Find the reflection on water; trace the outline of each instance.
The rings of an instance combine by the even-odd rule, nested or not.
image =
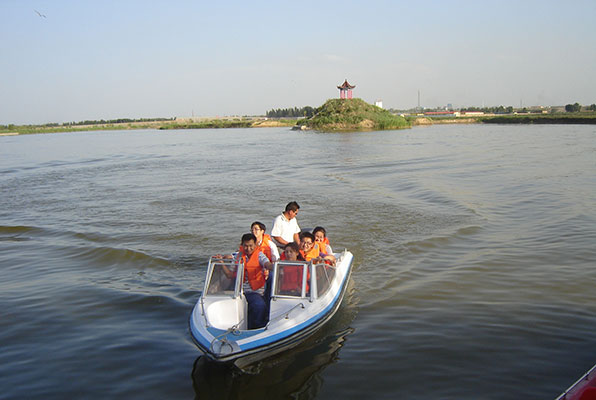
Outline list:
[[[216,363],[203,356],[199,357],[195,362],[192,373],[193,385],[197,399],[315,399],[323,384],[322,372],[328,366],[338,360],[340,350],[354,329],[351,325],[357,313],[358,298],[353,280],[350,279],[341,307],[330,321],[296,347],[241,369],[232,364],[222,364]]]
[[[338,358],[338,354],[348,335],[353,332],[353,328],[343,326],[345,319],[342,315],[336,315],[320,330],[297,347],[249,366],[241,370],[232,364],[222,364],[211,361],[206,356],[201,356],[196,360],[192,373],[193,384],[197,399],[311,399],[316,398],[323,383],[321,371]],[[346,309],[339,309],[338,314],[346,314]]]

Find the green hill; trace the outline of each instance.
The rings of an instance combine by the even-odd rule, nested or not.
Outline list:
[[[322,106],[318,108],[314,116],[305,120],[301,120],[298,124],[305,127],[322,131],[362,131],[400,129],[409,128],[411,125],[404,117],[396,116],[385,110],[367,103],[361,99],[331,99],[326,101]]]

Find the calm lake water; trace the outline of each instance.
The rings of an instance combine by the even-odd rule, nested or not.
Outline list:
[[[334,134],[291,132],[287,128],[73,133],[0,137],[0,397],[4,399],[62,399],[66,398],[157,399],[554,399],[596,362],[596,126],[520,126],[448,125],[397,131]],[[301,227],[326,226],[334,250],[349,249],[356,257],[349,291],[336,318],[299,348],[241,371],[207,363],[189,338],[188,317],[202,289],[207,260],[211,254],[232,251],[254,220],[270,223],[291,199],[302,205],[298,219]]]

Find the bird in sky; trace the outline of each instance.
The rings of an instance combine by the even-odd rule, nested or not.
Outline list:
[[[40,17],[47,18],[45,15],[36,10],[34,10],[39,16]]]

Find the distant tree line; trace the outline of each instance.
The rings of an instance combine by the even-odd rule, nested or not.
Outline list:
[[[492,107],[467,107],[461,108],[462,113],[463,112],[479,112],[499,114],[509,113],[513,113],[514,109],[512,106],[505,107],[501,105],[500,106]]]
[[[126,123],[143,122],[166,121],[172,121],[176,118],[145,118],[135,119],[121,118],[123,119],[103,120],[88,120],[76,122],[54,123],[49,123],[37,125],[22,125],[25,127],[46,127],[53,128],[51,127],[71,126],[94,125],[111,124]],[[20,125],[10,124],[8,125],[0,125],[0,129],[14,129]]]
[[[310,106],[306,106],[298,109],[298,107],[279,109],[273,109],[266,112],[266,117],[272,118],[297,117],[312,117],[316,113],[316,109]]]
[[[121,119],[105,120],[88,120],[76,122],[70,122],[64,123],[61,125],[66,126],[93,125],[104,124],[130,123],[141,122],[167,121],[175,120],[175,118],[142,118],[138,119],[120,118]],[[47,124],[43,126],[50,126],[54,124]]]
[[[578,112],[582,110],[582,106],[578,103],[577,102],[573,104],[567,104],[565,107],[565,111],[568,112]],[[584,108],[589,111],[596,111],[596,104],[592,104],[592,105],[585,107]]]

